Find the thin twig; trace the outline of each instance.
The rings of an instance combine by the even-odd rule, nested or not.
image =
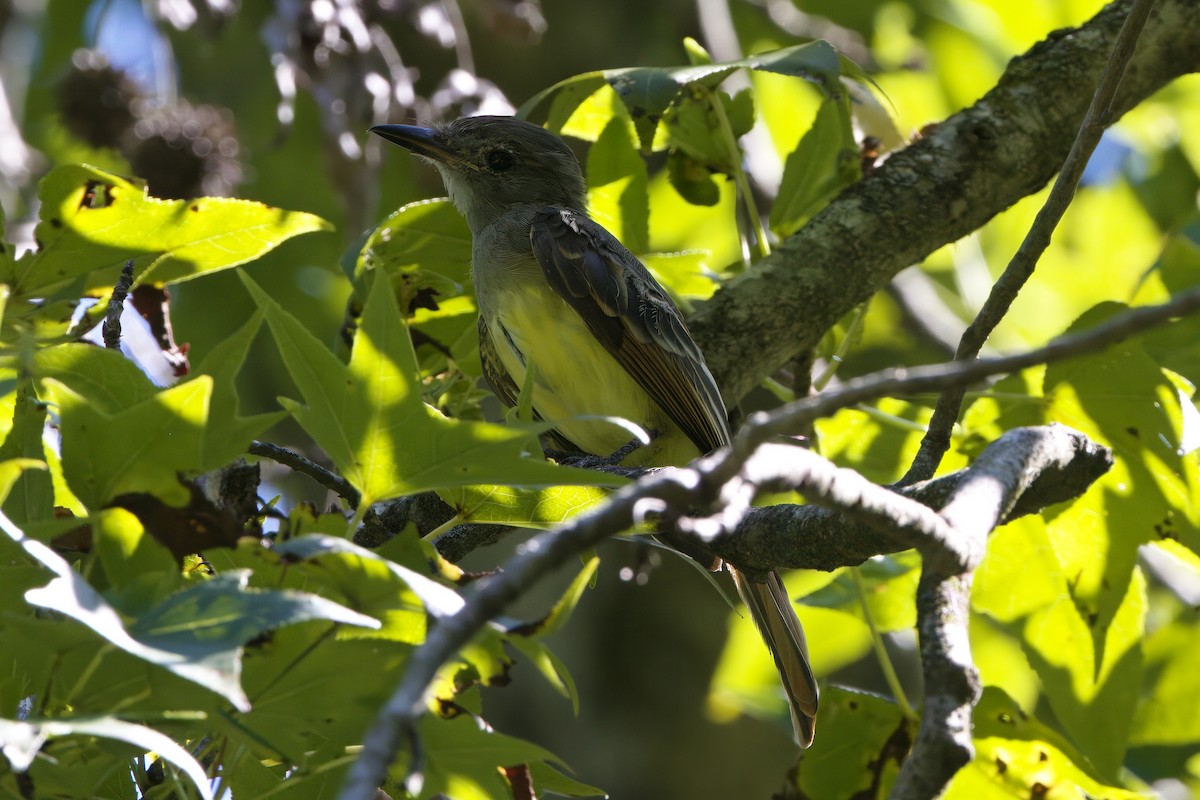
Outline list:
[[[120,320],[124,307],[124,303],[133,282],[133,275],[134,261],[131,257],[125,264],[110,296],[106,313],[102,326],[102,335],[104,344],[107,349],[119,350],[122,331]]]
[[[1200,310],[1200,287],[1178,293],[1169,301],[1161,304],[1133,308],[1091,328],[1062,336],[1039,348],[1015,355],[983,359],[956,361],[921,367],[885,370],[850,380],[837,389],[799,400],[768,413],[759,413],[749,418],[758,425],[765,425],[775,434],[789,434],[808,421],[829,415],[848,406],[884,397],[907,396],[965,386],[991,376],[1016,372],[1029,367],[1050,363],[1099,351],[1134,334]]]
[[[321,485],[341,496],[351,508],[357,508],[362,495],[350,483],[340,476],[294,451],[271,443],[256,440],[251,442],[247,452],[251,454],[271,459],[311,478]]]
[[[1052,234],[1071,203],[1080,179],[1091,155],[1108,125],[1112,122],[1114,99],[1154,0],[1135,0],[1122,27],[1070,151],[1047,199],[1026,236],[974,320],[962,336],[955,357],[960,360],[974,359],[994,329],[1005,316],[1051,241]],[[907,483],[928,479],[934,472],[949,447],[952,429],[960,413],[965,389],[961,385],[945,390],[939,398],[927,432],[908,472],[900,482]]]

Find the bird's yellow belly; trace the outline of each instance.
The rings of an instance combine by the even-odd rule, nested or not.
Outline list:
[[[491,335],[503,366],[519,388],[525,384],[527,363],[535,366],[532,403],[538,414],[584,451],[606,457],[634,439],[634,432],[595,416],[619,417],[634,423],[653,437],[651,442],[624,459],[624,464],[647,465],[683,464],[700,454],[697,448],[607,350],[592,335],[575,311],[549,289],[542,291],[505,292],[499,299],[496,313],[489,321]]]

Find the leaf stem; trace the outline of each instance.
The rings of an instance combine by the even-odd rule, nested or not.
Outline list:
[[[907,698],[891,660],[884,645],[882,637],[869,606],[865,582],[858,567],[852,567],[850,571],[864,618],[870,630],[872,645],[888,686],[905,716],[911,719],[918,718]]]
[[[764,258],[770,255],[770,245],[745,171],[742,165],[742,153],[723,105],[719,89],[713,89],[708,92],[709,100],[718,121],[719,126],[730,152],[730,161],[738,191],[741,196],[752,226],[759,258]]]
[[[106,642],[98,648],[89,662],[77,679],[71,689],[64,698],[62,705],[66,707],[73,705],[74,699],[90,679],[106,655],[116,650],[112,644]]]
[[[462,513],[455,513],[455,515],[438,526],[422,537],[426,541],[432,542],[439,536],[449,530],[468,520]]]
[[[834,352],[830,357],[828,364],[821,374],[813,383],[813,388],[818,392],[824,389],[840,367],[850,349],[859,339],[865,326],[866,302],[858,306],[853,313],[850,324]]]

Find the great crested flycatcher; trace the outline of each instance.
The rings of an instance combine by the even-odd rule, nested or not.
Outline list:
[[[561,137],[515,117],[466,117],[437,128],[396,125],[376,125],[370,131],[433,163],[441,175],[454,205],[465,217],[473,236],[472,264],[479,314],[479,334],[484,376],[504,404],[514,406],[530,365],[534,366],[532,405],[538,416],[556,424],[555,441],[579,452],[601,456],[624,452],[623,464],[647,466],[681,465],[730,442],[729,423],[721,395],[676,306],[636,257],[586,214],[586,183],[576,158]],[[812,743],[818,695],[802,629],[779,575],[772,571],[758,582],[729,566],[734,582],[774,657],[787,693],[796,740],[805,748]],[[629,449],[630,433],[600,416],[624,417],[650,433],[650,443]]]

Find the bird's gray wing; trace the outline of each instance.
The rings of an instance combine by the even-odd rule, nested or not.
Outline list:
[[[531,247],[550,287],[576,311],[592,333],[704,454],[730,441],[728,421],[720,393],[684,323],[679,310],[637,258],[602,227],[584,215],[561,207],[546,207],[535,215],[531,229]]]

